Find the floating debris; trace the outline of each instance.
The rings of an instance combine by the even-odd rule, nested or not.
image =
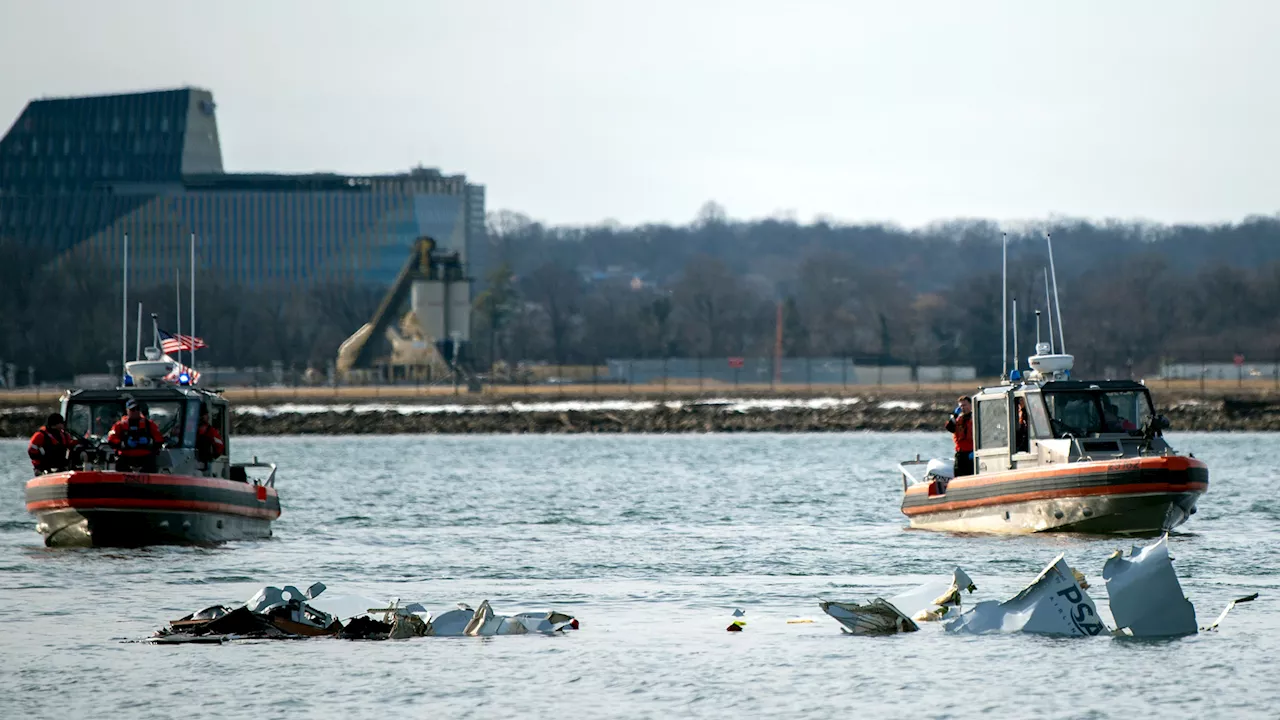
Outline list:
[[[1206,632],[1215,631],[1220,623],[1224,620],[1228,613],[1239,603],[1251,602],[1259,597],[1259,593],[1256,592],[1250,595],[1233,600],[1228,605],[1212,624],[1202,630]]]
[[[741,618],[745,616],[745,611],[739,608],[734,610],[733,615],[734,619],[726,629],[728,632],[740,632],[745,629],[746,621],[741,619]]]
[[[1162,637],[1195,634],[1198,628],[1193,604],[1185,598],[1168,553],[1166,536],[1146,547],[1133,547],[1129,558],[1124,558],[1121,551],[1117,551],[1104,563],[1103,574],[1110,602],[1111,611],[1117,626],[1117,633],[1137,637]]]
[[[381,602],[357,596],[342,596],[317,599],[326,588],[322,583],[315,583],[305,593],[292,586],[262,588],[242,607],[212,606],[173,621],[147,640],[153,644],[220,643],[246,639],[294,639],[325,636],[356,640],[391,640],[419,637],[554,634],[581,627],[576,617],[560,612],[524,613],[508,616],[496,614],[487,599],[475,610],[463,603],[435,617],[420,603],[401,604],[399,598]]]
[[[943,620],[947,632],[976,634],[1016,632],[1069,637],[1109,635],[1124,637],[1173,637],[1197,633],[1194,605],[1184,596],[1168,551],[1168,534],[1149,546],[1132,548],[1127,559],[1119,550],[1106,561],[1102,572],[1117,630],[1110,630],[1087,591],[1090,586],[1084,574],[1068,565],[1063,554],[1058,556],[1024,589],[1008,601],[981,601],[958,616],[952,612],[961,606],[962,589],[972,594],[977,588],[960,568],[955,568],[950,582],[934,581],[897,596],[861,604],[824,601],[819,605],[851,634],[867,635],[917,631],[921,622]],[[1205,631],[1214,631],[1236,604],[1254,601],[1258,593],[1233,600]]]
[[[944,624],[946,631],[971,633],[1012,632],[1067,636],[1090,636],[1102,634],[1107,628],[1099,617],[1095,604],[1076,579],[1075,574],[1067,564],[1063,555],[1059,555],[1030,585],[1007,602],[987,601],[978,603],[971,609]]]
[[[971,593],[976,590],[976,586],[963,570],[957,566],[949,579],[928,582],[909,591],[892,597],[887,600],[879,598],[864,604],[827,601],[819,603],[822,610],[840,622],[846,632],[861,635],[890,634],[900,632],[913,632],[919,629],[917,622],[938,620],[947,615],[951,608],[961,606],[961,589]]]
[[[890,603],[879,597],[865,604],[822,601],[819,606],[828,614],[840,622],[845,632],[856,635],[879,635],[918,631],[919,626]]]

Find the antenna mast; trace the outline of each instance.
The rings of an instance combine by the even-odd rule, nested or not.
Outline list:
[[[128,234],[124,232],[123,245],[123,278],[122,301],[122,359],[121,368],[122,378],[126,372],[125,365],[127,362],[127,323],[128,313],[127,309],[128,301]]]
[[[1015,371],[1019,367],[1018,344],[1018,325],[1017,302],[1016,295],[1012,301],[1012,306],[1013,322],[1012,326],[1013,332],[1013,358],[1014,367]]]
[[[190,236],[190,335],[192,339],[192,346],[189,351],[190,368],[194,371],[195,361],[194,363],[195,351],[194,340],[196,336],[194,323],[195,315],[195,235],[193,231]]]
[[[1053,306],[1050,299],[1049,280],[1049,273],[1048,268],[1044,268],[1043,271],[1046,302],[1046,306],[1045,311],[1047,316],[1050,346],[1050,353],[1053,354],[1055,348],[1053,329],[1052,310]]]
[[[1058,324],[1059,340],[1059,349],[1062,353],[1066,354],[1065,344],[1065,340],[1063,336],[1060,301],[1056,279],[1056,271],[1054,267],[1051,239],[1051,234],[1046,232],[1046,238],[1049,256],[1050,266],[1050,271],[1052,276],[1053,290]]]
[[[1003,317],[1002,340],[1002,375],[1007,377],[1008,371],[1008,310],[1007,287],[1007,233],[1002,233],[1002,311]]]
[[[180,339],[181,333],[181,318],[180,303],[181,299],[180,286],[180,270],[175,270],[175,291],[176,303],[175,307],[176,323],[176,327],[175,331]],[[176,360],[180,366],[182,357],[181,346],[181,341],[179,340]]]

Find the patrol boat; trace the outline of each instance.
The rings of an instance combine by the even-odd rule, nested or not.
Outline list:
[[[901,509],[914,528],[950,531],[1000,533],[1067,531],[1087,533],[1157,534],[1181,525],[1196,512],[1197,499],[1208,490],[1208,468],[1202,461],[1175,451],[1163,438],[1169,420],[1155,413],[1148,388],[1140,382],[1112,380],[1082,381],[1069,379],[1075,358],[1065,353],[1055,275],[1052,304],[1049,299],[1049,278],[1053,268],[1052,242],[1048,238],[1049,266],[1045,274],[1046,311],[1057,307],[1059,346],[1055,352],[1052,311],[1049,315],[1049,342],[1040,342],[1040,312],[1036,312],[1037,341],[1026,374],[1015,366],[999,386],[983,388],[973,396],[974,475],[955,478],[951,461],[918,459],[900,464],[903,486]],[[1016,320],[1012,342],[1014,362],[1018,362]]]
[[[181,375],[176,383],[164,379],[174,367],[154,348],[147,348],[147,359],[127,363],[128,376],[138,384],[109,390],[77,389],[61,397],[61,411],[70,433],[86,441],[76,453],[70,470],[39,475],[26,483],[26,509],[37,518],[36,528],[48,546],[132,547],[162,544],[214,544],[228,541],[271,537],[271,523],[282,514],[275,483],[276,465],[263,462],[231,463],[229,402],[218,392],[194,388]],[[114,469],[114,453],[105,440],[111,426],[123,416],[129,397],[144,406],[166,440],[156,459],[157,473],[124,472]],[[226,445],[222,456],[203,464],[196,455],[196,435],[201,406],[208,407],[211,423],[221,434]],[[262,477],[249,477],[250,469]]]
[[[954,478],[950,461],[918,459],[900,464],[903,483],[902,509],[912,527],[948,531],[1003,533],[1062,531],[1093,533],[1156,534],[1178,526],[1196,512],[1196,501],[1208,488],[1208,468],[1202,461],[1176,452],[1161,436],[1169,421],[1153,411],[1149,390],[1135,381],[1075,381],[1064,378],[1073,363],[1070,355],[1048,354],[1047,343],[1040,346],[1044,352],[1028,359],[1033,370],[997,387],[985,388],[973,396],[974,448],[974,475]]]

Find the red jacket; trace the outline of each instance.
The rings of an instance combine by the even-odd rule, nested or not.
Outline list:
[[[35,470],[39,471],[49,469],[65,469],[68,465],[68,452],[77,445],[75,438],[65,430],[51,430],[42,425],[30,439],[28,447],[28,454]]]
[[[164,438],[156,424],[144,415],[135,424],[126,415],[114,424],[107,436],[108,443],[117,450],[118,454],[125,457],[143,457],[157,453],[163,448]]]
[[[946,429],[952,433],[956,452],[970,452],[974,451],[972,413],[965,413],[957,417],[950,418],[946,424]]]
[[[218,430],[210,424],[198,426],[197,433],[197,457],[204,463],[221,456],[225,453],[225,444]]]

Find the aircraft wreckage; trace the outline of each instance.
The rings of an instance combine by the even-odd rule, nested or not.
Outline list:
[[[326,588],[322,583],[315,583],[304,592],[292,586],[263,588],[241,607],[212,606],[173,621],[146,640],[152,644],[223,643],[238,640],[322,637],[369,640],[405,639],[416,637],[443,637],[541,634],[552,635],[579,628],[576,617],[556,611],[510,615],[496,615],[487,599],[474,609],[460,602],[456,608],[434,615],[419,603],[400,604],[398,597],[388,602],[360,596],[320,596]]]
[[[1082,574],[1068,566],[1062,554],[1047,566],[1032,583],[1008,601],[982,601],[961,613],[962,591],[973,593],[977,588],[961,568],[956,568],[950,578],[934,581],[888,599],[878,598],[866,603],[822,601],[819,606],[842,625],[844,632],[856,635],[878,635],[918,631],[920,622],[941,621],[947,632],[976,634],[1017,632],[1059,636],[1082,637],[1106,635],[1126,637],[1174,637],[1198,633],[1194,605],[1184,596],[1169,556],[1166,535],[1150,546],[1133,548],[1127,558],[1118,550],[1106,561],[1102,572],[1116,629],[1109,628],[1086,590],[1090,587]],[[1257,599],[1257,593],[1234,600],[1205,631],[1214,631],[1236,604]]]

